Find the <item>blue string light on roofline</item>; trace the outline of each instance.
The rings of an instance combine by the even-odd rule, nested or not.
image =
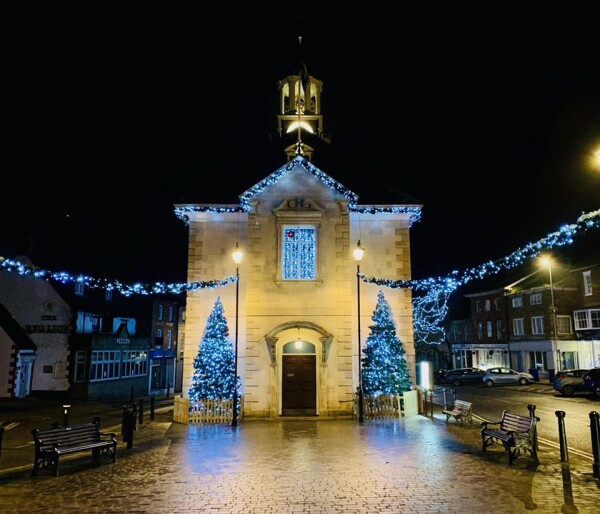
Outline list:
[[[483,278],[487,275],[516,267],[547,249],[572,244],[574,238],[593,228],[600,228],[600,209],[580,216],[575,224],[564,225],[556,232],[551,233],[536,242],[528,244],[500,260],[487,262],[475,268],[466,269],[462,274],[454,270],[449,276],[429,278],[420,280],[403,280],[397,281],[368,277],[361,272],[360,277],[363,281],[392,288],[410,288],[417,292],[431,292],[435,302],[441,292],[450,293],[471,280]],[[222,287],[236,282],[237,278],[233,275],[220,280],[183,283],[170,283],[157,282],[153,284],[136,283],[132,284],[125,284],[115,280],[100,279],[81,274],[75,275],[64,272],[53,272],[23,263],[17,260],[0,257],[0,270],[31,276],[37,278],[65,283],[82,283],[91,288],[96,288],[117,290],[126,297],[136,293],[146,295],[167,293],[176,294],[208,288]]]
[[[371,206],[361,206],[357,204],[358,196],[347,188],[314,165],[304,157],[299,155],[251,188],[239,195],[240,205],[182,205],[175,207],[174,214],[188,226],[191,213],[226,213],[249,212],[253,209],[251,203],[255,196],[268,187],[275,184],[284,176],[293,170],[297,165],[301,166],[325,185],[335,191],[348,201],[348,208],[350,212],[366,214],[408,214],[410,227],[421,219],[421,205]]]

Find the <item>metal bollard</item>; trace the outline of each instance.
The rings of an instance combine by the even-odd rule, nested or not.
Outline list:
[[[122,421],[122,440],[127,443],[127,448],[131,448],[133,444],[133,426],[134,420],[133,411],[128,404],[123,406]]]
[[[153,395],[150,399],[150,420],[153,421],[154,421],[155,417],[155,398]]]
[[[138,421],[141,426],[143,423],[144,412],[143,407],[143,399],[139,399],[138,403],[139,403],[138,417]]]
[[[431,414],[431,418],[435,417],[434,416],[434,391],[432,390],[429,391],[430,400]]]
[[[68,404],[66,404],[62,406],[64,410],[63,415],[63,426],[69,426],[69,414],[68,409],[72,406]]]
[[[595,479],[600,479],[600,415],[595,411],[589,412],[591,434],[592,450],[594,460],[593,465],[593,475]]]
[[[555,414],[558,420],[559,440],[560,450],[561,462],[567,462],[569,461],[567,441],[566,438],[565,426],[564,419],[566,415],[565,411],[556,410]]]
[[[447,409],[448,407],[447,399],[446,388],[442,388],[443,396],[444,409]]]
[[[136,429],[137,431],[137,403],[133,403],[129,405],[132,410],[132,422],[134,432]]]
[[[533,448],[537,451],[539,447],[538,445],[537,424],[540,420],[540,418],[535,415],[536,405],[534,404],[528,404],[527,407],[529,411],[531,417],[536,419],[536,423],[533,434]]]

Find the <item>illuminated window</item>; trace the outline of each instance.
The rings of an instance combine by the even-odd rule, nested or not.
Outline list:
[[[559,334],[573,334],[572,328],[571,317],[569,316],[562,315],[556,317],[557,325],[557,329]]]
[[[123,378],[137,376],[142,376],[147,375],[148,367],[148,360],[146,351],[123,351],[121,367],[121,375]]]
[[[515,336],[519,336],[524,335],[524,319],[522,318],[517,318],[513,319],[513,333]]]
[[[531,320],[532,334],[537,335],[543,335],[544,333],[544,329],[543,316],[536,316],[531,318]]]
[[[530,295],[530,305],[538,305],[542,303],[542,297],[541,293],[534,293]]]
[[[501,340],[502,338],[503,327],[502,326],[502,320],[496,320],[496,338],[497,340]]]
[[[157,317],[158,321],[162,321],[164,316],[164,308],[163,304],[159,304],[158,307],[158,312]]]
[[[313,226],[284,226],[282,234],[282,276],[284,280],[316,280],[316,228]]]
[[[120,351],[93,351],[92,356],[90,372],[90,382],[114,379],[119,378]]]
[[[486,321],[486,334],[488,338],[492,338],[493,334],[493,325],[492,321]]]
[[[512,298],[512,307],[514,308],[518,308],[523,306],[523,301],[522,296],[516,296]]]
[[[590,309],[584,310],[574,311],[575,325],[575,329],[577,330],[596,329],[600,328],[600,309]]]
[[[75,285],[75,294],[78,296],[84,296],[85,288],[85,284],[81,282],[76,282]]]

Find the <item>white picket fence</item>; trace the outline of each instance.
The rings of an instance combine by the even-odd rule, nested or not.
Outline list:
[[[363,414],[365,419],[386,419],[405,416],[410,416],[419,413],[419,398],[417,390],[405,391],[402,395],[394,395],[364,396],[364,403]],[[355,394],[354,416],[358,418],[358,398]]]
[[[174,401],[173,421],[181,423],[229,424],[232,420],[233,408],[233,400],[203,400],[192,402],[188,399],[181,396],[175,396]],[[405,391],[402,395],[382,395],[375,397],[364,396],[364,419],[386,419],[414,415],[419,413],[419,398],[417,390]],[[358,403],[357,398],[355,394],[353,410],[355,419],[358,417]],[[238,420],[243,420],[243,398],[240,398],[241,408]]]
[[[195,423],[228,424],[232,422],[233,414],[233,400],[212,400],[206,399],[192,402],[187,398],[180,396],[175,398],[173,420],[180,423]],[[240,399],[241,407],[238,418],[241,422],[243,415],[243,398]]]

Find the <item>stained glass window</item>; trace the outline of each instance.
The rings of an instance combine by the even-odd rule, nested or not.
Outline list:
[[[316,230],[314,226],[285,226],[283,229],[282,260],[283,264],[283,280],[316,280]]]

